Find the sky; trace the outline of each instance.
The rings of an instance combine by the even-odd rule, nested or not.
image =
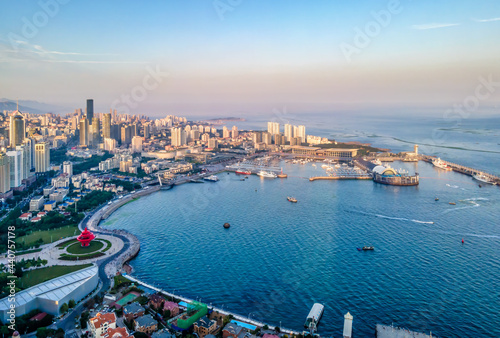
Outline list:
[[[472,113],[500,105],[500,64],[500,3],[496,0],[471,1],[419,0],[300,1],[296,0],[218,0],[108,1],[48,0],[30,1],[2,1],[0,17],[0,98],[31,100],[60,105],[69,109],[84,108],[86,98],[94,98],[96,111],[108,111],[113,108],[121,112],[152,115],[178,114],[182,115],[237,116],[270,112],[285,106],[289,112],[299,113],[342,111],[376,111],[407,108],[438,111],[454,105],[468,104]]]

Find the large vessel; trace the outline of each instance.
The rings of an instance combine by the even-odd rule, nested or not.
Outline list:
[[[307,317],[304,327],[312,332],[315,332],[318,324],[322,316],[324,310],[324,306],[322,304],[316,303],[315,303],[311,309]]]
[[[250,175],[253,173],[249,170],[236,170],[235,173],[241,175]]]
[[[485,175],[483,174],[475,174],[477,175],[473,175],[473,178],[479,181],[490,184],[495,185],[496,185],[496,182],[493,181]]]
[[[436,167],[444,170],[451,171],[452,169],[447,163],[443,161],[439,158],[432,160],[432,164]]]
[[[205,182],[206,181],[215,182],[219,181],[219,178],[217,176],[213,175],[210,176],[206,177],[204,177]]]
[[[274,172],[270,172],[262,170],[258,172],[257,175],[261,177],[268,178],[277,178],[277,176]]]

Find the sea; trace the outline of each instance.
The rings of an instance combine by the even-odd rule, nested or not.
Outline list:
[[[420,186],[400,187],[380,185],[371,181],[309,181],[308,177],[324,175],[321,163],[300,165],[282,162],[272,163],[288,174],[288,179],[265,179],[253,175],[244,180],[233,173],[221,173],[217,183],[185,184],[141,198],[122,207],[100,225],[106,228],[127,230],[136,235],[141,243],[141,251],[131,263],[135,277],[171,292],[207,303],[273,325],[301,331],[310,309],[316,301],[326,307],[317,332],[324,337],[342,337],[344,316],[348,311],[353,317],[353,337],[374,337],[376,324],[394,325],[440,337],[500,337],[500,226],[498,222],[500,195],[500,187],[481,184],[466,175],[439,170],[430,164],[394,162],[391,166],[420,174]],[[413,144],[419,144],[421,153],[439,156],[444,159],[499,174],[500,118],[490,116],[451,122],[438,117],[367,119],[336,119],[331,116],[318,116],[303,120],[287,120],[293,124],[305,124],[308,133],[344,141],[368,142],[377,147],[389,148],[394,152],[413,150]],[[266,129],[264,118],[237,122],[240,129]],[[375,251],[357,251],[364,245],[374,245]],[[297,197],[298,203],[287,202],[287,196]],[[222,227],[225,222],[232,224],[229,230]]]

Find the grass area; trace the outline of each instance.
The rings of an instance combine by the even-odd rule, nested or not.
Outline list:
[[[116,301],[117,304],[123,307],[124,306],[129,302],[133,301],[135,299],[139,296],[133,293],[128,293],[127,295]]]
[[[35,245],[36,242],[41,239],[43,242],[43,244],[46,244],[54,242],[62,238],[67,237],[73,236],[78,233],[78,226],[66,226],[59,228],[50,230],[38,231],[32,233],[18,238],[16,240],[17,243],[24,243],[25,246]]]
[[[101,241],[105,242],[107,245],[107,247],[103,250],[100,252],[105,252],[109,250],[111,248],[112,244],[111,242],[107,240],[101,239]]]
[[[88,254],[93,253],[103,248],[105,243],[102,242],[97,240],[94,240],[90,242],[89,246],[85,247],[82,247],[80,243],[75,243],[68,246],[66,250],[69,254],[80,255]]]
[[[20,286],[25,289],[63,275],[86,268],[93,264],[82,264],[84,265],[66,266],[54,266],[33,270],[24,273],[20,280]]]
[[[74,243],[75,243],[79,242],[75,239],[71,239],[60,243],[56,246],[57,248],[62,249]]]
[[[32,249],[34,250],[30,250],[19,252],[17,252],[17,256],[28,254],[34,253],[42,251],[42,249]]]

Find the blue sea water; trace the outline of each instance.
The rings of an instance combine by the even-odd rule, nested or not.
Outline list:
[[[420,172],[421,181],[418,187],[397,187],[380,185],[370,181],[308,181],[309,177],[324,173],[320,166],[281,164],[289,177],[285,179],[264,179],[253,175],[243,182],[234,174],[221,173],[218,183],[187,184],[147,196],[122,207],[101,225],[110,228],[125,229],[135,234],[141,242],[141,252],[131,263],[136,277],[181,295],[186,296],[276,325],[300,330],[314,302],[325,304],[325,312],[318,331],[323,336],[341,336],[344,314],[349,311],[354,317],[353,332],[356,337],[372,337],[377,323],[397,325],[443,337],[500,337],[500,228],[498,224],[500,189],[494,186],[480,187],[472,178],[453,172],[442,171],[426,163],[396,163],[392,166]],[[365,245],[375,245],[374,252],[360,252],[356,248]],[[298,198],[298,203],[289,203],[285,198],[290,195]],[[222,229],[225,222],[232,224],[230,230]],[[455,150],[446,149],[446,155],[452,157]],[[492,153],[485,153],[493,159]]]

